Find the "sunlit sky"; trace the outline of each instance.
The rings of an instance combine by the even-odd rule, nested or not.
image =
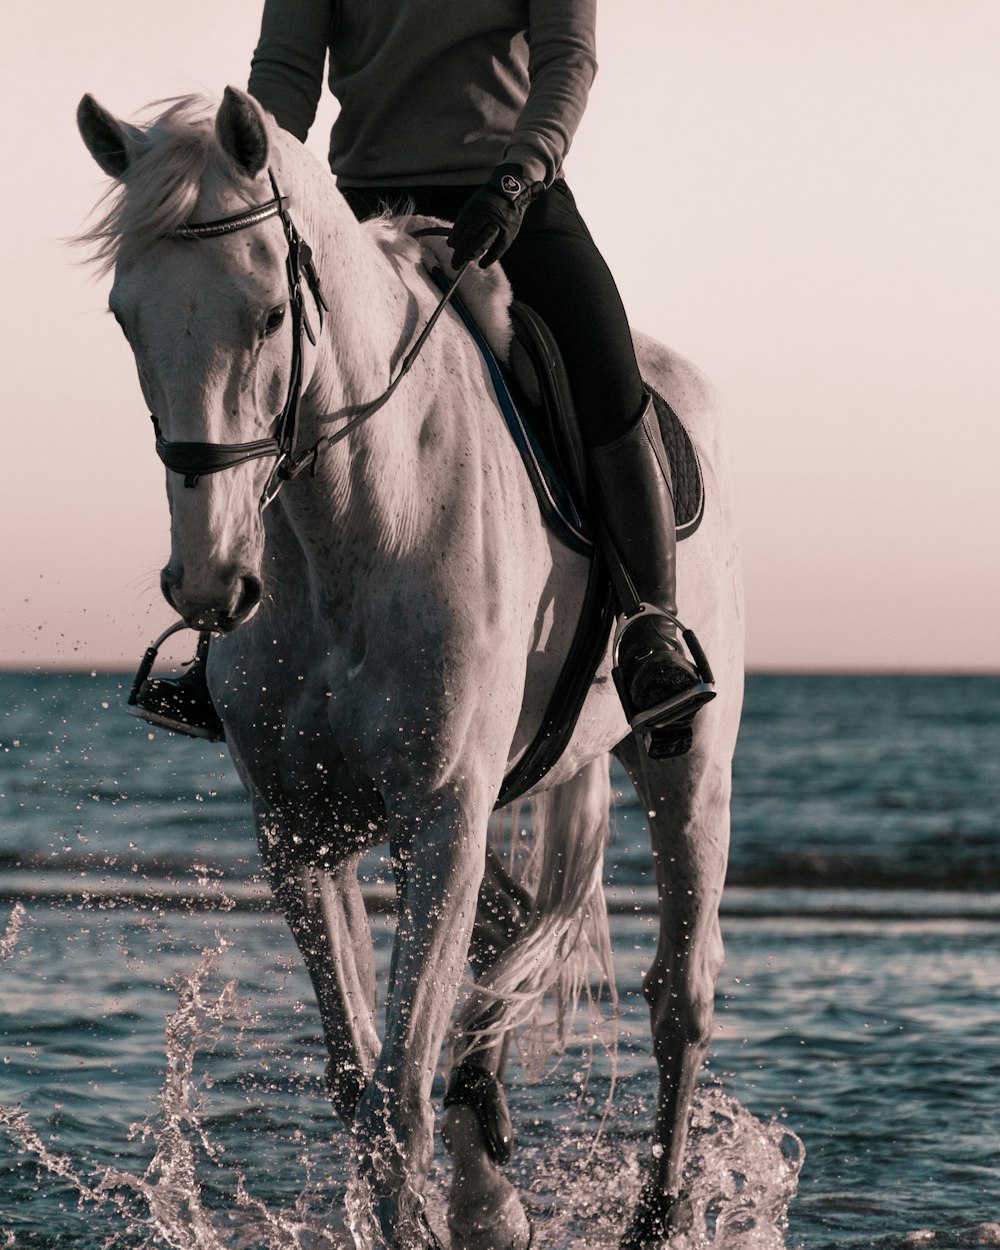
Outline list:
[[[600,72],[566,170],[582,211],[613,269],[634,323],[696,361],[725,396],[736,465],[747,593],[750,667],[775,669],[1000,670],[1000,350],[1000,174],[998,164],[1000,2],[989,0],[602,0],[599,27]],[[63,240],[81,226],[105,184],[76,135],[73,111],[85,90],[123,117],[157,98],[245,83],[260,12],[251,0],[173,0],[169,7],[136,0],[92,0],[86,5],[17,5],[6,11],[0,80],[6,171],[2,198],[4,388],[0,661],[6,667],[130,667],[172,617],[158,592],[158,570],[169,549],[163,479],[128,350],[105,310],[109,280],[97,281]],[[328,101],[309,139],[322,156],[334,110]]]

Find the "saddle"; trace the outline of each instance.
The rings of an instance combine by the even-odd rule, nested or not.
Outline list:
[[[537,457],[542,472],[551,476],[538,486],[529,466],[529,472],[547,525],[559,536],[559,521],[550,519],[543,503],[548,495],[560,500],[565,492],[569,497],[568,508],[588,540],[588,553],[595,547],[588,516],[586,457],[563,360],[550,330],[539,315],[527,305],[515,300],[510,307],[514,336],[510,351],[509,370],[513,389],[526,416],[529,434],[535,437],[541,450]],[[704,511],[704,485],[697,453],[685,428],[666,400],[647,382],[643,382],[652,398],[671,469],[677,542],[684,540],[699,527]]]
[[[588,582],[575,634],[535,738],[504,780],[495,808],[503,807],[531,789],[555,764],[570,741],[587,694],[607,647],[616,612],[610,579],[595,538],[587,501],[587,462],[564,363],[551,332],[536,311],[516,299],[510,307],[513,335],[508,364],[500,364],[464,303],[456,295],[451,302],[483,355],[509,432],[520,453],[546,526],[566,546],[590,559]],[[704,513],[705,489],[697,453],[682,423],[664,398],[648,383],[672,472],[677,542],[696,532]],[[448,284],[441,270],[434,270],[434,279],[444,290]]]

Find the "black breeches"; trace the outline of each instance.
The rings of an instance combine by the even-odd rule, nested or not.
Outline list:
[[[568,186],[561,178],[529,206],[517,237],[501,261],[516,297],[538,312],[552,331],[565,361],[584,440],[592,446],[612,441],[631,428],[641,410],[645,397],[625,310],[611,274],[580,215]],[[416,213],[452,221],[477,187],[341,188],[356,217],[364,219],[388,206],[395,211],[405,209],[410,201]]]

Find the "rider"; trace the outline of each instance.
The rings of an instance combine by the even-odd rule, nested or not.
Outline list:
[[[360,220],[389,207],[412,205],[415,212],[455,222],[449,238],[456,269],[472,257],[484,268],[502,257],[515,297],[531,306],[548,324],[564,357],[589,463],[591,502],[599,518],[620,615],[616,680],[629,723],[640,732],[652,731],[648,749],[653,756],[680,754],[689,749],[691,719],[715,693],[681,652],[676,614],[675,523],[670,474],[651,398],[643,386],[621,297],[560,173],[596,70],[593,0],[265,0],[261,35],[252,63],[249,90],[285,130],[304,142],[320,98],[327,55],[329,85],[341,106],[330,136],[330,163],[341,191]],[[222,731],[204,680],[205,635],[195,662],[182,678],[149,680],[139,698],[139,714],[201,736]]]

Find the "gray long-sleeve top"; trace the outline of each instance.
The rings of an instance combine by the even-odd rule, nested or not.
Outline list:
[[[329,50],[329,86],[342,106],[331,133],[330,164],[341,185],[463,185],[485,180],[494,166],[506,160],[520,164],[531,179],[550,183],[558,175],[581,117],[595,71],[595,0],[265,0],[260,40],[252,62],[249,91],[286,129],[303,141],[315,116]]]

